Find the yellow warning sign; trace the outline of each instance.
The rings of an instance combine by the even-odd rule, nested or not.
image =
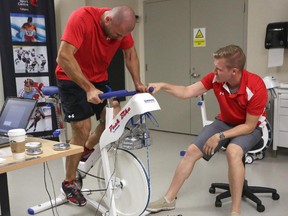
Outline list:
[[[204,38],[204,37],[200,29],[199,29],[195,37],[196,38]]]
[[[193,41],[194,47],[205,47],[206,45],[206,28],[194,28],[193,31],[194,29],[194,34]]]

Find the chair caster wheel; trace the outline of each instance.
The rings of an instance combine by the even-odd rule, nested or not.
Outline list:
[[[263,152],[258,154],[257,155],[257,159],[261,160],[264,159],[265,155],[265,152]]]
[[[273,193],[272,195],[272,199],[275,200],[279,200],[280,199],[280,195],[277,193]]]
[[[216,191],[214,187],[210,187],[209,189],[209,193],[214,194],[215,194],[215,190]]]
[[[245,161],[246,164],[252,164],[254,160],[254,159],[251,155],[247,155],[249,156],[246,156]]]
[[[262,205],[257,205],[257,211],[260,212],[264,212],[265,210],[265,206],[261,204]]]
[[[221,207],[222,206],[222,202],[220,200],[216,200],[215,203],[215,207]]]

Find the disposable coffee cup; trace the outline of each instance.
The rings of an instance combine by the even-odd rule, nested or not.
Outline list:
[[[13,129],[8,131],[8,135],[11,149],[12,153],[13,159],[17,160],[21,160],[25,159],[25,149],[26,131],[23,129]]]

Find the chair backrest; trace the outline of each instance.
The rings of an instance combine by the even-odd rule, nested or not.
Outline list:
[[[248,152],[251,153],[263,152],[268,148],[271,146],[272,142],[272,131],[270,123],[266,119],[266,123],[262,130],[263,133],[262,137],[262,141],[256,144],[253,149]]]

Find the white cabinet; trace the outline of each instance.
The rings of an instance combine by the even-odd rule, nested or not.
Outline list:
[[[278,147],[283,147],[288,148],[288,87],[284,87],[286,88],[277,88],[275,89],[277,97],[275,98],[274,105],[274,116],[273,135],[273,151],[276,153]]]

